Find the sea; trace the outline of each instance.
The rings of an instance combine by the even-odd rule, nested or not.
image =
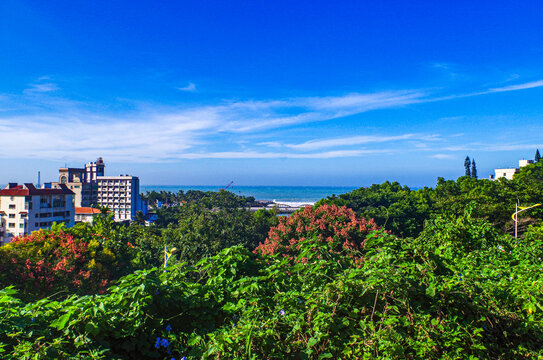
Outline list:
[[[313,204],[321,199],[334,195],[338,195],[346,193],[358,188],[359,187],[339,186],[250,186],[241,186],[235,185],[228,188],[227,190],[235,194],[245,196],[252,196],[258,200],[263,200],[272,201],[278,204],[283,204],[293,206],[299,206],[307,204]],[[185,192],[189,190],[212,191],[217,191],[224,188],[224,186],[203,186],[195,185],[191,186],[177,185],[140,185],[140,193],[150,192],[154,190],[158,192],[162,191],[175,192],[182,190]]]

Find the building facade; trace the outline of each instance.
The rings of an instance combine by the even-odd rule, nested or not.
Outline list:
[[[75,223],[85,222],[86,223],[92,224],[95,215],[101,214],[101,210],[97,208],[91,207],[75,207],[75,217],[74,219]]]
[[[519,167],[517,168],[499,168],[494,170],[495,174],[494,175],[490,175],[490,179],[492,180],[496,180],[500,178],[505,178],[509,180],[513,179],[514,175],[518,173],[520,168],[534,163],[534,161],[532,160],[526,160],[522,159],[524,160],[519,160]]]
[[[29,234],[33,231],[46,228],[50,228],[53,223],[64,223],[69,227],[74,225],[74,193],[64,184],[56,188],[36,188],[33,184],[27,183],[20,185],[16,183],[10,183],[4,189],[0,190],[0,240],[2,244],[9,242],[14,236],[24,236]]]
[[[59,168],[59,181],[51,183],[53,188],[59,188],[60,183],[66,185],[69,189],[73,191],[75,195],[74,200],[74,205],[77,207],[90,207],[90,206],[98,203],[97,193],[97,185],[96,181],[99,176],[103,176],[105,171],[105,165],[102,158],[100,156],[96,161],[85,164],[85,168]]]
[[[135,176],[124,175],[118,176],[97,176],[98,196],[98,204],[114,212],[114,217],[115,221],[127,221],[134,220],[138,211],[142,211],[145,216],[147,213],[147,208],[139,195],[139,178]]]

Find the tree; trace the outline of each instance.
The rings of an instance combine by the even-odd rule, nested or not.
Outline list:
[[[430,189],[425,188],[417,190],[412,190],[406,186],[402,186],[396,182],[386,182],[382,184],[374,184],[369,187],[357,189],[351,192],[319,201],[317,205],[327,204],[341,206],[346,206],[354,210],[359,217],[369,219],[374,219],[375,223],[384,228],[401,237],[416,236],[422,231],[424,222],[429,217],[430,201]]]
[[[471,162],[469,156],[466,156],[464,164],[465,168],[465,176],[471,177],[471,173],[470,170]]]
[[[277,217],[272,213],[268,213],[264,210],[253,215],[249,210],[236,207],[226,208],[206,208],[203,203],[192,203],[179,207],[179,212],[175,215],[176,223],[172,223],[162,231],[163,244],[170,248],[175,247],[179,249],[178,256],[179,261],[195,264],[202,258],[213,256],[225,248],[237,245],[242,245],[249,250],[254,250],[259,244],[265,240],[270,228],[278,223]],[[159,252],[156,256],[162,256]]]
[[[145,223],[145,217],[142,211],[140,210],[136,212],[136,216],[134,222],[140,225],[144,225]]]
[[[471,177],[475,179],[477,179],[477,172],[475,159],[473,159],[471,166]]]
[[[537,148],[535,155],[534,160],[536,163],[540,161],[541,157],[539,150]]]
[[[304,249],[311,248],[310,253],[314,253],[319,259],[328,257],[329,253],[336,254],[345,253],[356,260],[361,261],[361,252],[370,233],[380,229],[372,219],[368,220],[358,217],[352,209],[342,206],[324,204],[314,208],[308,206],[288,217],[280,217],[278,225],[270,230],[267,239],[256,248],[255,253],[266,255],[279,255],[285,257],[292,261],[307,263],[309,255],[303,253]]]

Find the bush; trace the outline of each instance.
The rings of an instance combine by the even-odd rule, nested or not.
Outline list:
[[[327,256],[331,253],[340,254],[348,253],[353,257],[360,258],[367,236],[373,231],[379,229],[373,220],[367,220],[358,218],[352,209],[344,207],[339,207],[335,205],[322,205],[314,208],[308,206],[288,217],[281,217],[277,226],[270,229],[268,238],[256,248],[255,252],[265,255],[275,255],[280,254],[290,260],[308,262],[308,256],[299,256],[302,252],[302,243],[305,248],[312,247],[318,258]],[[325,252],[321,251],[320,244],[327,244]]]
[[[64,297],[70,294],[88,294],[105,292],[111,281],[133,270],[131,260],[136,251],[130,243],[120,243],[101,234],[92,232],[92,228],[86,228],[83,232],[80,226],[69,230],[61,226],[54,226],[52,230],[40,230],[24,237],[16,237],[8,244],[0,249],[0,282],[1,286],[15,285],[27,299],[35,299],[55,294]]]

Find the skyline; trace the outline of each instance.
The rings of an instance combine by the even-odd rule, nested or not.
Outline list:
[[[59,1],[53,4],[8,0],[0,4],[0,47],[9,55],[0,57],[0,142],[4,146],[0,156],[0,183],[35,181],[39,169],[44,181],[56,181],[59,166],[77,167],[103,156],[108,176],[123,173],[139,176],[143,185],[221,185],[233,180],[239,185],[311,185],[364,186],[389,180],[416,187],[434,186],[438,176],[454,179],[462,175],[465,155],[476,160],[480,178],[488,178],[494,168],[516,166],[520,158],[532,159],[537,149],[543,150],[541,104],[543,92],[543,72],[539,67],[543,53],[538,16],[543,8],[537,1],[498,7],[493,3],[460,1],[451,6],[421,2],[366,4],[347,2],[334,6],[325,2],[275,2],[271,4],[220,3],[151,4],[143,1],[83,4]]]

